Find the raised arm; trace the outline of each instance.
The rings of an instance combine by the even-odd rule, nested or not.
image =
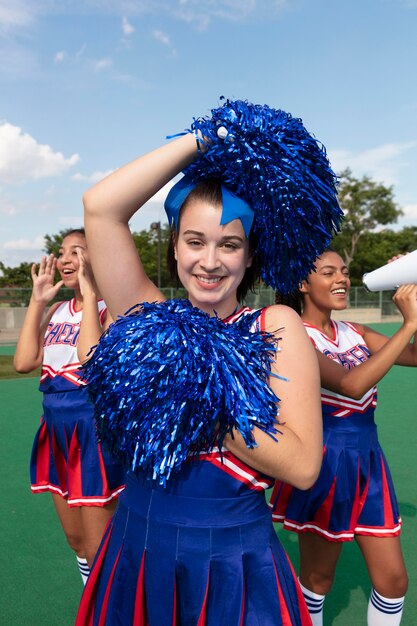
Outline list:
[[[322,418],[320,398],[320,379],[314,349],[297,314],[285,306],[278,305],[267,308],[266,317],[267,330],[282,338],[279,342],[280,349],[274,360],[272,371],[287,379],[287,382],[271,376],[269,383],[280,400],[279,421],[281,434],[276,442],[268,435],[255,428],[255,437],[258,447],[253,449],[248,449],[240,435],[236,433],[234,439],[229,436],[226,440],[226,446],[242,460],[259,471],[302,489],[307,489],[314,483],[319,472],[322,458]]]
[[[37,368],[42,362],[43,356],[43,339],[46,328],[57,305],[53,305],[45,317],[46,306],[56,295],[63,284],[62,280],[54,284],[56,260],[52,254],[42,258],[37,273],[35,264],[32,265],[31,272],[33,287],[32,293],[28,308],[18,340],[14,357],[14,366],[17,372],[22,373],[30,372]]]
[[[86,192],[83,199],[85,210],[85,227],[88,246],[95,278],[101,293],[107,304],[113,319],[122,314],[131,306],[139,302],[164,300],[163,295],[147,276],[135,248],[128,224],[130,219],[139,208],[192,161],[198,154],[196,141],[193,135],[187,134],[143,156],[119,169]]]
[[[84,363],[89,357],[90,349],[97,344],[102,334],[109,326],[113,320],[107,310],[103,325],[101,322],[97,305],[97,289],[84,256],[82,250],[78,248],[77,253],[79,260],[79,264],[78,279],[83,300],[82,320],[77,345],[77,352],[80,363]]]
[[[367,361],[349,370],[342,367],[321,353],[317,352],[319,363],[322,386],[330,390],[355,399],[359,399],[370,389],[381,380],[393,365],[417,366],[417,344],[416,340],[417,326],[417,285],[404,285],[397,290],[393,299],[403,316],[403,322],[400,328],[390,338],[364,325],[356,325],[363,336],[364,340],[372,355]],[[409,342],[413,339],[413,343]]]

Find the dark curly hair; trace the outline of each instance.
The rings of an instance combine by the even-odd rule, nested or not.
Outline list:
[[[275,292],[275,304],[283,304],[293,309],[301,316],[303,309],[303,295],[298,289],[288,294],[282,294],[278,292]],[[335,252],[335,250],[329,246],[321,253],[324,254],[330,252]],[[306,281],[308,282],[308,277],[306,277]],[[319,259],[321,255],[318,257]]]
[[[69,229],[62,231],[62,240],[68,236],[74,234],[79,234],[85,237],[85,229],[82,227],[79,228]]]

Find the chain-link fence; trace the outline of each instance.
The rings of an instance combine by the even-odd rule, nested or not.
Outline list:
[[[351,287],[348,308],[375,308],[380,310],[382,316],[389,316],[397,314],[397,310],[392,301],[393,292],[386,291],[376,292],[370,292],[364,287]],[[25,288],[0,288],[0,307],[26,307],[29,302],[31,294],[31,289]],[[253,308],[260,308],[274,303],[274,293],[272,289],[260,289],[255,293],[248,293],[245,304]],[[182,289],[168,288],[163,288],[162,291],[168,299],[185,297],[185,291]],[[61,289],[56,299],[60,301],[71,298],[73,294],[72,290],[65,289]]]

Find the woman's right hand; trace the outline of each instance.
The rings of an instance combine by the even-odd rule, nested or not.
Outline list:
[[[413,284],[406,284],[399,287],[393,296],[393,300],[396,306],[404,318],[404,323],[410,323],[414,324],[417,331],[417,285]]]
[[[52,253],[48,257],[44,256],[41,260],[38,272],[36,264],[33,264],[31,268],[31,275],[33,284],[32,297],[33,300],[38,303],[46,306],[57,294],[63,284],[63,280],[58,281],[54,286],[56,266],[56,259]]]

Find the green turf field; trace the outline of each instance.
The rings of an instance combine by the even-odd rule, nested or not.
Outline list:
[[[0,585],[2,600],[0,608],[0,626],[69,626],[73,624],[82,586],[73,555],[67,545],[48,494],[31,495],[29,485],[28,464],[32,442],[41,412],[41,394],[37,391],[38,381],[35,377],[0,381],[2,416],[0,423],[0,459],[3,482],[0,523],[0,550],[3,566],[0,570]],[[402,626],[415,626],[417,622],[417,560],[415,547],[417,532],[417,481],[414,474],[417,439],[415,397],[417,369],[394,367],[379,385],[379,405],[377,411],[380,439],[391,467],[404,524],[402,538],[403,546],[410,579],[410,586],[405,605]],[[325,603],[325,626],[361,626],[366,624],[366,610],[370,586],[366,570],[357,546],[353,544],[345,544],[337,572],[334,588]],[[296,534],[279,529],[278,533],[296,568],[298,559]],[[375,325],[382,332],[391,333],[396,325]]]
[[[34,378],[0,381],[2,416],[0,423],[2,493],[0,523],[0,551],[3,565],[0,569],[0,587],[1,591],[0,622],[1,626],[69,626],[74,624],[76,609],[82,589],[81,577],[78,573],[75,559],[67,545],[52,504],[49,494],[32,495],[30,491],[28,466],[31,447],[41,413],[41,395],[38,390],[38,379]]]
[[[13,345],[0,345],[0,355],[13,355],[15,350],[15,346]]]

